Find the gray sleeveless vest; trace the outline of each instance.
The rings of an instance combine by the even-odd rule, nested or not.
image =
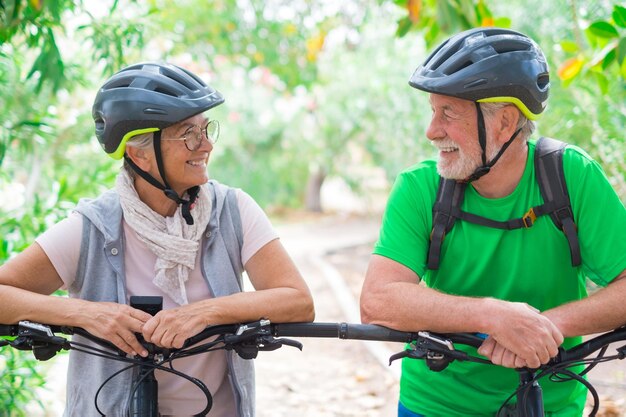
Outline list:
[[[76,209],[83,217],[83,231],[79,262],[76,279],[68,290],[71,297],[87,300],[127,303],[124,266],[124,245],[121,208],[118,195],[111,189],[94,200],[81,200]],[[211,217],[203,239],[201,261],[202,273],[214,297],[225,296],[242,291],[242,272],[241,251],[243,236],[241,221],[234,190],[215,181],[209,181],[213,201]],[[128,366],[128,364],[71,350],[69,359],[66,409],[63,417],[83,417],[100,416],[94,404],[96,392],[107,378]],[[254,417],[254,404],[255,398],[253,361],[241,359],[232,351],[227,353],[228,373],[238,411],[237,417]],[[108,417],[126,417],[133,371],[124,371],[115,376],[100,392],[98,398],[98,408]],[[74,335],[74,342],[90,343],[83,338]]]

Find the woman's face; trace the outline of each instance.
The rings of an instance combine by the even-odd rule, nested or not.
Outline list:
[[[187,148],[185,140],[177,140],[188,134],[190,129],[198,131],[198,126],[202,131],[209,121],[204,114],[199,114],[162,130],[161,150],[166,177],[170,187],[180,195],[186,190],[192,187],[206,183],[209,179],[207,170],[208,158],[214,147],[203,134],[202,140],[198,149],[191,151]]]

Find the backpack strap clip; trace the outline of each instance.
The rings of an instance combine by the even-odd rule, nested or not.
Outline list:
[[[531,207],[524,215],[522,218],[522,222],[523,222],[525,228],[529,228],[532,227],[537,218],[537,216],[534,211],[534,207]]]

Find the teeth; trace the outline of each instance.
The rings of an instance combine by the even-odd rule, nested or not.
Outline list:
[[[205,165],[204,161],[188,161],[187,163],[193,166],[203,166]]]
[[[442,151],[443,152],[453,152],[458,150],[459,148],[452,141],[448,140],[442,140],[440,141],[436,141],[432,142],[434,146],[438,148],[438,150]]]

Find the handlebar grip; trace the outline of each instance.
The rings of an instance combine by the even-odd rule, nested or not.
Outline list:
[[[283,324],[272,324],[272,335],[279,337],[308,337],[331,338],[338,338],[340,333],[339,330],[340,323],[287,323]]]
[[[18,332],[18,325],[15,324],[13,325],[0,324],[0,336],[16,336]]]
[[[382,341],[403,342],[408,342],[415,339],[416,335],[412,333],[399,331],[376,325],[366,324],[334,323],[288,323],[284,324],[273,324],[273,336],[299,337],[337,338],[344,339]]]
[[[343,339],[366,340],[378,341],[399,342],[409,342],[416,339],[417,335],[414,333],[395,330],[380,325],[364,324],[350,324],[342,323],[341,325],[343,334],[339,337]]]

